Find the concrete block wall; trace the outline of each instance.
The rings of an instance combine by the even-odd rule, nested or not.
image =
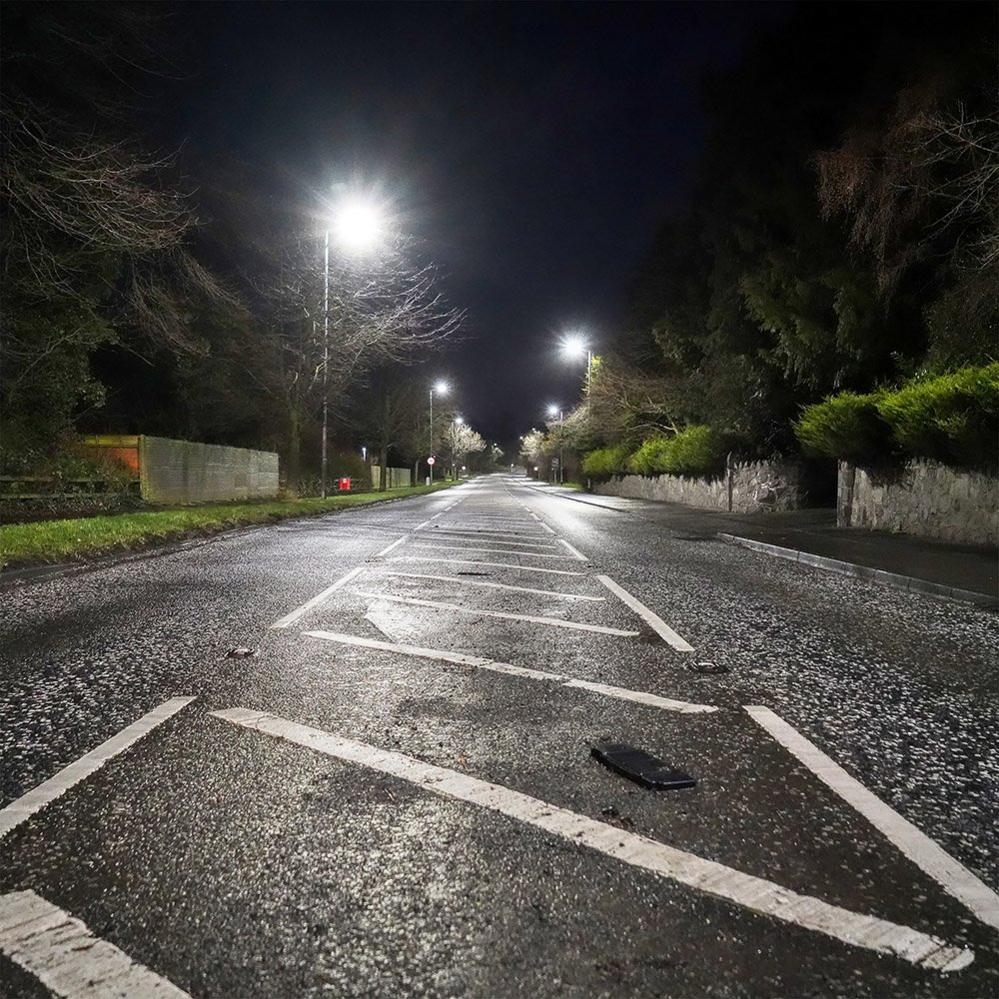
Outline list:
[[[990,545],[999,545],[999,478],[977,472],[951,468],[935,461],[913,460],[897,471],[879,471],[857,467],[841,462],[839,468],[837,523],[844,527],[857,527],[903,533],[963,543]]]
[[[594,486],[594,491],[600,494],[678,503],[700,508],[747,513],[762,510],[786,510],[799,508],[805,504],[805,488],[801,469],[793,463],[774,461],[735,462],[727,472],[713,478],[680,476],[664,474],[657,476],[624,475]]]
[[[146,500],[157,503],[177,502],[181,503],[274,498],[278,493],[279,460],[277,453],[168,439],[143,435],[139,439],[141,496]]]
[[[399,488],[411,486],[412,470],[408,468],[388,467],[386,478],[386,488]],[[372,488],[376,489],[380,488],[380,483],[381,467],[373,464],[371,467],[371,474]]]

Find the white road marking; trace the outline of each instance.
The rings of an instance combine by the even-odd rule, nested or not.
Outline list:
[[[449,529],[436,530],[424,532],[425,538],[419,539],[440,538],[450,541],[471,541],[478,540],[491,544],[514,545],[521,545],[528,548],[535,548],[556,549],[557,545],[550,543],[545,543],[525,540],[526,537],[538,538],[543,535],[516,536],[509,534],[500,534],[496,532],[475,532],[453,531]]]
[[[273,629],[280,629],[288,627],[296,622],[310,610],[326,601],[331,594],[343,586],[357,575],[364,571],[364,565],[351,570],[320,593],[293,611],[281,618],[269,627]]]
[[[431,562],[458,565],[471,565],[500,568],[521,572],[529,572],[579,577],[588,575],[582,572],[521,565],[508,563],[499,563],[490,561],[459,559],[448,557],[410,556],[397,556],[387,560],[391,562]]]
[[[637,637],[640,633],[602,626],[579,623],[553,618],[494,611],[442,602],[357,590],[357,594],[364,597],[417,606],[442,609],[460,613],[539,624],[553,627],[599,633],[622,637]]]
[[[401,572],[388,570],[382,570],[381,575],[396,577],[452,582],[466,586],[497,589],[549,596],[569,600],[596,602],[604,602],[606,598],[594,596],[561,592],[537,588],[525,587],[488,581],[470,579],[466,577]]]
[[[68,999],[96,999],[115,996],[124,999],[190,999],[189,994],[135,961],[115,946],[93,934],[85,924],[30,890],[0,894],[0,953],[32,975],[56,995]]]
[[[478,547],[466,547],[447,545],[415,544],[411,547],[420,549],[454,551],[474,553],[511,554],[526,557],[563,560],[573,559],[574,556],[521,551],[512,549],[502,549]]]
[[[374,558],[378,558],[382,557],[390,552],[400,545],[404,543],[408,535],[404,535],[373,556]]]
[[[598,574],[596,578],[635,612],[658,634],[670,645],[675,649],[682,652],[694,652],[693,647],[670,627],[657,615],[608,576]]]
[[[882,801],[777,714],[765,706],[745,705],[745,711],[762,727],[833,791],[861,814],[909,859],[986,924],[999,930],[999,896],[925,834]]]
[[[560,538],[559,541],[577,560],[586,562],[590,560],[574,547],[567,541]]]
[[[613,698],[630,701],[661,709],[682,713],[712,713],[719,710],[713,706],[681,701],[639,691],[578,679],[546,671],[517,666],[467,654],[443,651],[404,644],[399,644],[328,631],[307,631],[306,636],[338,643],[376,649],[417,658],[422,658],[542,681],[554,682],[566,687],[582,689]]]
[[[100,745],[0,810],[0,839],[49,803],[99,769],[107,762],[131,746],[155,728],[196,699],[190,696],[171,698],[150,711]]]
[[[211,713],[221,720],[401,779],[431,792],[489,809],[645,871],[723,899],[750,910],[816,932],[848,944],[899,957],[917,966],[951,972],[965,967],[975,959],[973,951],[954,946],[928,934],[875,917],[858,914],[635,833],[590,818],[511,789],[413,758],[303,725],[263,712],[235,708]]]
[[[554,535],[556,532],[532,511],[525,507],[528,511],[533,519],[548,533]]]

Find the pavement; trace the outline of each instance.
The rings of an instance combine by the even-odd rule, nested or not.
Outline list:
[[[433,496],[228,535],[203,544],[60,576],[9,581],[0,594],[0,996],[830,996],[985,997],[999,992],[999,738],[994,612],[823,572],[725,543],[664,511],[610,509],[497,474]],[[694,789],[652,791],[599,764],[590,749],[601,741],[629,743],[697,779]]]

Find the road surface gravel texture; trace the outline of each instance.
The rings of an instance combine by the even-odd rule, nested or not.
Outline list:
[[[494,474],[434,496],[237,533],[191,547],[3,584],[0,594],[0,995],[260,997],[335,996],[822,996],[987,997],[999,994],[997,616],[989,611],[819,572],[671,527],[670,513],[578,503]],[[697,778],[695,789],[654,792],[601,765],[590,752],[596,741],[626,742]]]

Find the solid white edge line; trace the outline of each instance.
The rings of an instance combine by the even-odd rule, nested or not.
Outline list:
[[[473,553],[510,554],[517,556],[556,560],[572,560],[575,556],[522,551],[514,549],[498,549],[474,546],[470,547],[447,545],[439,545],[415,543],[411,546],[416,549],[427,550],[455,551]]]
[[[532,623],[572,630],[576,630],[606,634],[619,637],[637,637],[639,632],[574,622],[559,619],[488,610],[479,608],[467,607],[450,603],[378,593],[367,591],[357,590],[353,592],[363,597],[416,606],[444,609],[459,613]]]
[[[772,710],[764,706],[746,704],[743,709],[767,732],[835,793],[850,805],[875,827],[903,854],[983,922],[999,930],[999,896],[972,873],[914,825],[896,812]]]
[[[418,573],[411,573],[382,569],[379,574],[385,576],[457,583],[466,586],[496,589],[555,597],[563,599],[590,602],[604,602],[607,598],[580,594],[568,593],[537,588],[526,587],[481,580],[476,580],[454,576]]]
[[[147,734],[193,701],[193,696],[171,698],[147,713],[103,743],[59,771],[50,778],[13,801],[0,810],[0,839],[52,801],[103,766],[108,761],[130,747]]]
[[[590,560],[567,541],[560,538],[558,540],[577,560],[586,562]]]
[[[358,566],[345,574],[324,590],[293,611],[281,618],[270,626],[271,629],[282,629],[288,627],[296,622],[309,611],[322,603],[333,593],[363,571],[366,566]]]
[[[566,687],[584,690],[617,699],[630,701],[661,709],[687,714],[717,712],[716,707],[671,699],[641,691],[572,678],[547,671],[515,666],[481,657],[371,639],[350,635],[325,631],[307,631],[306,636],[337,643],[380,650],[416,658],[420,658],[476,668],[536,680],[554,682]]]
[[[872,916],[861,915],[813,897],[801,895],[780,885],[505,787],[411,757],[293,722],[265,712],[234,708],[211,713],[220,720],[301,746],[342,761],[357,764],[416,785],[433,793],[488,809],[653,874],[718,897],[742,907],[858,947],[895,956],[919,966],[944,971],[958,970],[973,962],[974,953],[927,934]]]
[[[400,545],[403,544],[409,535],[404,535],[373,556],[375,558],[380,558],[386,555]]]
[[[661,618],[608,576],[597,574],[596,578],[644,620],[661,638],[679,652],[694,652],[693,647],[684,639],[664,622]]]
[[[29,889],[0,895],[0,952],[43,984],[55,995],[68,999],[94,999],[99,996],[115,996],[124,999],[190,999],[189,994],[134,960],[114,945],[93,934],[87,925]]]
[[[432,562],[453,565],[474,565],[501,568],[521,572],[528,572],[580,577],[586,576],[587,573],[568,570],[561,570],[532,566],[526,566],[508,563],[499,563],[491,561],[459,559],[448,557],[414,556],[397,556],[387,560],[391,562]]]

